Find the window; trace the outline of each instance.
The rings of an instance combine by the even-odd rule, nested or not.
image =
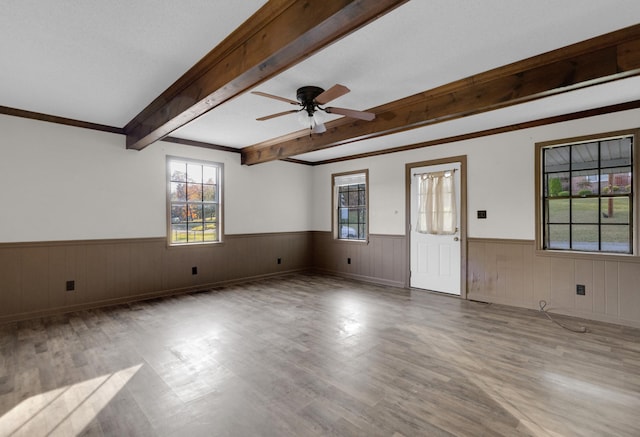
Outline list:
[[[542,249],[629,254],[633,253],[634,191],[633,177],[634,135],[628,134],[566,144],[541,146],[542,174]]]
[[[168,213],[169,245],[178,245],[210,243],[221,241],[221,198],[220,184],[222,172],[222,164],[197,161],[168,157],[167,161],[168,173]]]
[[[368,179],[368,170],[349,173],[332,175],[333,182],[334,202],[334,237],[343,240],[366,240],[368,232],[368,210],[367,206],[368,202],[368,195],[367,191]]]

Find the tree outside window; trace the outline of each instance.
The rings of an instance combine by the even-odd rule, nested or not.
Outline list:
[[[220,184],[222,169],[222,164],[187,160],[178,158],[168,158],[169,241],[170,245],[180,245],[196,243],[210,243],[220,241]]]

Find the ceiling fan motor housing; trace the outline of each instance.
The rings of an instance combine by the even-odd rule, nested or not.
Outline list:
[[[324,92],[324,89],[314,86],[305,86],[298,89],[296,95],[297,99],[311,117],[315,111],[316,107],[315,98],[319,95]]]

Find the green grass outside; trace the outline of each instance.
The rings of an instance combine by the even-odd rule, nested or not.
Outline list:
[[[548,198],[548,222],[560,224],[550,225],[550,240],[554,242],[568,242],[570,237],[569,229],[572,222],[572,236],[574,242],[598,242],[598,223],[600,219],[602,238],[602,242],[615,243],[629,243],[629,199],[625,197],[611,198],[611,210],[609,206],[609,199],[603,197],[600,208],[598,204],[598,198]]]
[[[174,243],[199,242],[212,242],[218,240],[217,229],[217,223],[206,223],[203,225],[192,226],[188,231],[184,227],[187,225],[171,225],[171,242]]]

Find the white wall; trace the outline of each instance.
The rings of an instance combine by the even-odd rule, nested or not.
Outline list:
[[[628,111],[545,126],[437,146],[314,167],[313,178],[313,202],[312,230],[327,231],[331,230],[331,174],[353,170],[369,169],[370,193],[370,232],[374,234],[405,235],[405,164],[459,155],[467,155],[468,173],[467,189],[468,197],[468,237],[534,240],[535,233],[534,155],[535,143],[540,142],[640,127],[640,110]],[[481,220],[476,219],[476,210],[487,210],[487,219]]]
[[[226,234],[302,231],[310,229],[310,211],[311,171],[308,166],[279,162],[250,167],[241,167],[239,154],[204,149],[163,142],[157,143],[139,152],[125,149],[123,136],[8,116],[0,115],[0,242],[52,241],[59,240],[162,237],[166,235],[166,155],[222,162],[225,167],[225,230]]]
[[[59,240],[164,237],[166,232],[165,156],[169,155],[222,162],[225,166],[225,230],[227,234],[262,233],[314,230],[327,231],[331,230],[331,173],[369,169],[370,195],[370,232],[376,234],[404,235],[405,229],[405,164],[458,155],[468,155],[468,236],[479,238],[534,239],[534,144],[538,142],[632,128],[640,126],[640,109],[410,151],[314,167],[282,162],[276,162],[247,167],[241,166],[238,154],[159,142],[139,152],[125,150],[123,136],[8,116],[0,115],[0,242],[50,241]],[[474,217],[477,209],[487,209],[489,218],[480,221]]]

